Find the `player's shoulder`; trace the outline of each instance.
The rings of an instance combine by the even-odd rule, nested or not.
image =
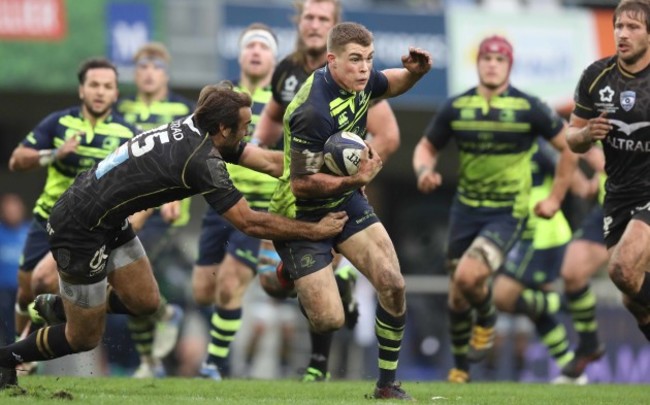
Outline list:
[[[39,124],[40,126],[49,125],[56,125],[62,121],[66,117],[72,117],[76,118],[81,116],[81,107],[77,106],[73,106],[60,110],[55,111],[50,113],[43,118]]]
[[[114,128],[122,128],[126,130],[131,131],[134,135],[141,131],[134,125],[125,120],[123,116],[115,112],[109,116],[105,121],[109,125]]]
[[[602,58],[592,63],[584,69],[583,73],[580,79],[581,83],[591,87],[593,83],[607,75],[610,72],[615,74],[618,70],[616,68],[618,59],[616,55]]]
[[[178,93],[169,91],[168,100],[169,102],[180,103],[187,105],[188,107],[192,107],[194,106],[194,102],[188,98]]]

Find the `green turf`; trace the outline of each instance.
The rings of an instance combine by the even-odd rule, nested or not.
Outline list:
[[[371,402],[363,397],[372,391],[373,381],[340,381],[324,383],[303,383],[285,380],[275,381],[241,380],[231,380],[216,382],[204,380],[175,378],[151,380],[140,380],[124,378],[94,378],[33,376],[20,378],[20,389],[11,389],[0,391],[0,404],[11,403],[37,404],[42,403],[114,404],[119,405],[213,404],[224,403],[240,405],[285,404],[367,404]],[[544,384],[495,383],[476,383],[465,385],[455,385],[438,382],[405,382],[403,388],[420,403],[435,404],[584,404],[588,405],[649,403],[650,387],[641,385],[616,385],[556,386]]]

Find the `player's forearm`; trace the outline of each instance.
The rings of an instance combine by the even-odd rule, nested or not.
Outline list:
[[[387,69],[382,71],[388,79],[388,89],[386,97],[393,97],[398,96],[404,93],[414,86],[417,81],[425,75],[413,73],[404,68],[396,68],[394,69]]]
[[[567,192],[571,186],[574,174],[577,168],[578,157],[567,148],[565,148],[561,154],[556,167],[553,183],[550,194],[551,197],[555,198],[558,202],[562,202]]]
[[[56,149],[46,150],[38,150],[27,147],[18,147],[12,154],[9,161],[9,169],[12,171],[27,171],[47,166],[53,162],[56,158]]]
[[[588,127],[577,128],[579,127],[569,126],[566,137],[567,143],[572,152],[579,153],[584,153],[588,151],[591,147],[593,143],[593,139],[589,134]]]
[[[412,161],[413,169],[417,177],[426,172],[434,172],[437,164],[437,151],[431,146],[429,142],[422,138],[415,148]]]
[[[277,215],[264,212],[253,211],[256,215],[251,215],[246,222],[239,230],[250,236],[261,239],[280,240],[302,239],[313,240],[316,233],[317,223],[294,220]]]
[[[311,175],[298,176],[291,179],[291,185],[293,194],[298,198],[302,198],[306,199],[313,198],[323,198],[357,189],[365,185],[361,178],[357,176],[336,176],[323,173],[318,173]]]

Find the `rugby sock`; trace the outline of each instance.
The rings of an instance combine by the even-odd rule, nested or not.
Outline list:
[[[449,312],[449,323],[451,339],[452,353],[453,355],[455,368],[465,371],[469,371],[469,363],[467,357],[469,349],[469,342],[471,337],[472,321],[472,309],[462,312],[456,312],[450,309]]]
[[[540,339],[547,348],[549,352],[556,362],[559,367],[562,368],[574,358],[574,353],[569,350],[569,342],[565,327],[552,315],[548,313],[542,313],[534,322],[536,330]]]
[[[554,292],[547,292],[531,289],[525,289],[517,299],[515,305],[515,313],[527,315],[530,319],[534,321],[540,317],[544,313],[554,314],[560,309],[560,298],[558,294]]]
[[[650,341],[650,323],[643,325],[638,325],[639,328],[642,332],[648,341]]]
[[[319,370],[323,376],[327,376],[329,354],[333,337],[333,332],[318,333],[310,330],[310,336],[312,348],[308,368],[313,368]]]
[[[640,289],[635,296],[634,300],[638,302],[644,306],[650,305],[650,276],[648,272],[644,272],[644,278],[641,285]]]
[[[155,332],[157,324],[162,319],[166,313],[166,307],[168,303],[165,297],[161,295],[160,298],[160,303],[157,309],[153,314],[142,316],[129,316],[127,323],[129,329],[131,333],[131,337],[139,354],[143,356],[151,355],[153,342],[155,336]]]
[[[21,363],[46,360],[60,357],[77,352],[69,344],[65,336],[65,323],[42,328],[31,334],[24,339],[7,346],[0,348],[0,367],[12,368]]]
[[[479,303],[472,303],[472,304],[476,310],[477,317],[476,320],[476,324],[482,327],[487,328],[493,327],[495,325],[497,318],[497,311],[492,299],[492,292],[489,287],[487,294],[483,301]]]
[[[229,365],[228,361],[229,347],[241,325],[242,312],[241,308],[230,310],[223,309],[215,306],[212,316],[210,332],[211,338],[208,348],[208,354],[207,363],[216,365],[220,371],[227,375]]]
[[[402,339],[404,334],[406,315],[395,317],[390,314],[378,303],[376,309],[375,333],[378,340],[379,356],[378,355],[379,373],[379,378],[377,384],[380,388],[390,385],[395,381],[399,355]]]
[[[121,300],[112,286],[109,285],[107,289],[106,308],[107,313],[121,314],[125,314],[133,316],[134,315],[125,305]]]
[[[598,325],[596,319],[596,299],[595,295],[591,289],[589,283],[585,287],[575,292],[567,292],[566,296],[568,303],[568,309],[572,317],[574,329],[579,334],[579,344],[576,353],[590,353],[597,349],[599,344],[597,332]]]

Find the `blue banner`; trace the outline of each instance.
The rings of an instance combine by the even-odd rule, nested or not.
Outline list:
[[[401,56],[406,54],[410,45],[428,50],[432,55],[434,62],[434,68],[407,93],[391,100],[392,105],[423,109],[430,109],[442,103],[447,98],[447,50],[445,34],[445,22],[443,14],[416,14],[393,11],[362,11],[346,10],[343,21],[354,21],[362,24],[373,32],[375,52],[374,67],[379,70],[387,68],[401,67]],[[296,28],[292,21],[295,11],[292,7],[272,6],[248,6],[228,3],[224,7],[223,18],[224,22],[217,41],[219,58],[224,62],[225,79],[233,79],[239,77],[238,56],[238,38],[244,28],[255,21],[269,25],[279,38],[279,60],[293,50],[296,39]]]
[[[129,68],[133,66],[133,56],[138,49],[149,41],[152,36],[153,22],[151,6],[149,4],[139,3],[112,2],[107,4],[107,22],[108,36],[107,57],[111,59],[119,68]]]

